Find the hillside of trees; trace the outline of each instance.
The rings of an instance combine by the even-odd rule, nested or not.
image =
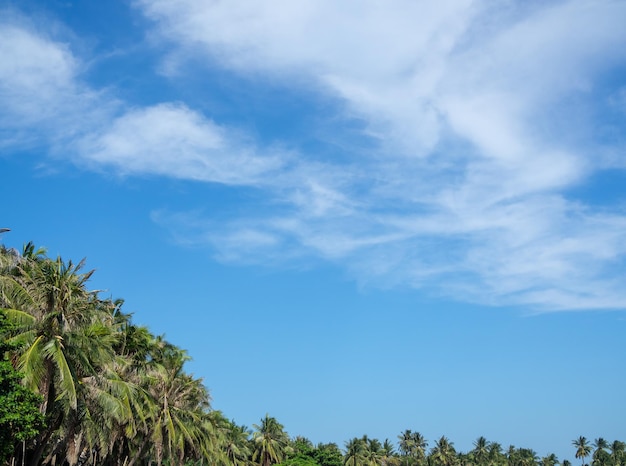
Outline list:
[[[420,433],[407,430],[399,434],[395,442],[364,437],[347,440],[340,447],[334,443],[313,445],[307,438],[289,436],[278,420],[268,415],[250,429],[239,425],[211,407],[209,394],[202,381],[186,372],[184,366],[189,357],[184,350],[132,322],[131,316],[123,311],[123,301],[107,299],[88,289],[88,282],[93,272],[84,270],[84,263],[48,257],[45,251],[28,242],[20,252],[0,246],[0,465],[105,465],[126,466],[141,465],[290,466],[557,466],[572,466],[568,460],[560,460],[553,454],[541,458],[530,448],[505,447],[479,436],[470,452],[459,452],[445,436],[429,444]],[[626,466],[626,444],[618,440],[610,441],[600,438],[590,441],[582,436],[572,441],[572,454],[585,466]]]

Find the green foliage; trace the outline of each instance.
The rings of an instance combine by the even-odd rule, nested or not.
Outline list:
[[[296,456],[286,460],[281,463],[280,462],[280,466],[320,466],[315,460],[308,456],[300,454],[296,455]]]
[[[585,458],[590,455],[592,449],[587,440],[585,436],[581,436],[572,442],[576,449],[575,457],[581,459],[583,466],[585,463]]]
[[[41,397],[27,389],[20,384],[21,376],[13,367],[7,356],[11,346],[7,344],[4,338],[4,331],[7,327],[4,314],[0,311],[0,332],[2,339],[0,345],[0,463],[6,461],[12,453],[18,443],[35,437],[43,427],[43,416],[39,410],[39,405],[42,401]]]
[[[291,445],[295,456],[300,456],[312,458],[314,450],[314,446],[310,440],[306,438],[301,436],[296,436],[293,440]]]
[[[265,418],[261,419],[261,425],[252,425],[256,429],[253,433],[253,437],[255,448],[252,459],[259,462],[263,466],[267,466],[282,462],[287,454],[292,452],[288,435],[283,429],[283,426],[274,418],[266,414]]]
[[[316,462],[321,466],[343,466],[343,456],[340,450],[336,444],[332,443],[323,444],[319,443],[316,447],[313,453],[313,457]]]
[[[405,466],[411,466],[423,464],[425,462],[426,454],[426,450],[428,443],[422,434],[418,432],[412,432],[412,430],[406,430],[398,436],[399,444],[399,451],[402,457],[401,464]]]

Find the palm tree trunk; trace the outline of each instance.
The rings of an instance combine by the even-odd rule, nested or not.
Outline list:
[[[48,428],[37,437],[37,446],[32,452],[28,461],[29,466],[39,466],[44,451],[52,435],[61,425],[63,417],[60,413],[53,422],[48,427]]]

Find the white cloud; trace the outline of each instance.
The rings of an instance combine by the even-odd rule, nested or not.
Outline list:
[[[20,133],[28,127],[45,124],[53,117],[59,113],[59,108],[63,103],[63,99],[72,83],[76,63],[64,47],[51,43],[27,30],[5,23],[0,25],[0,54],[3,58],[0,62],[0,99],[3,109],[0,113],[0,124],[3,136],[2,145],[9,145],[24,142],[25,137]]]
[[[327,169],[317,173],[308,190],[287,189],[294,210],[283,215],[237,221],[220,229],[227,241],[211,240],[219,248],[237,247],[232,241],[241,229],[281,238],[275,254],[280,255],[286,244],[348,265],[360,279],[429,286],[457,296],[497,303],[527,304],[546,309],[625,306],[626,294],[609,279],[624,256],[623,210],[594,213],[593,208],[565,199],[559,191],[583,182],[599,166],[588,115],[598,75],[626,62],[625,6],[624,2],[575,0],[546,4],[463,2],[366,1],[357,5],[329,1],[273,2],[213,2],[141,0],[135,3],[151,18],[162,36],[177,43],[185,53],[204,54],[217,63],[241,73],[262,72],[285,85],[313,85],[345,101],[347,113],[366,120],[369,136],[380,139],[378,158],[361,158],[352,166],[336,165],[350,177],[329,181]],[[305,163],[291,175],[307,180],[310,173]]]
[[[356,117],[365,123],[364,141],[371,146],[366,155],[345,150],[336,160],[274,146],[268,147],[194,109],[193,102],[164,102],[137,108],[87,86],[81,76],[81,65],[68,46],[20,24],[0,25],[0,53],[7,58],[0,63],[0,121],[19,141],[29,136],[47,140],[55,153],[70,152],[76,162],[95,169],[107,168],[128,176],[146,174],[257,188],[259,196],[241,213],[214,220],[159,211],[153,218],[163,225],[175,224],[180,239],[213,245],[221,261],[274,263],[320,258],[345,266],[359,280],[380,285],[405,285],[428,288],[454,297],[496,304],[518,304],[546,310],[626,307],[626,290],[614,277],[623,272],[626,249],[626,215],[619,206],[607,205],[601,210],[567,198],[564,190],[583,183],[599,168],[624,166],[623,147],[602,147],[595,141],[595,118],[605,105],[621,106],[623,90],[613,89],[603,103],[595,98],[603,77],[626,63],[626,2],[577,0],[543,3],[462,1],[422,2],[403,0],[348,2],[311,0],[271,2],[138,0],[134,3],[152,20],[160,37],[176,44],[181,56],[163,58],[179,67],[177,78],[185,75],[184,57],[203,58],[236,74],[261,73],[276,86],[313,89],[344,103],[345,119]],[[341,124],[332,130],[340,141],[344,131]],[[280,141],[280,133],[266,136]]]
[[[372,132],[387,140],[389,131],[398,132],[398,143],[410,136],[413,150],[416,143],[429,150],[436,141],[438,129],[437,114],[431,104],[433,88],[440,78],[445,59],[471,17],[472,1],[441,1],[435,6],[428,2],[401,1],[345,3],[326,1],[282,1],[265,4],[261,2],[202,2],[184,1],[175,5],[165,1],[142,0],[137,2],[148,16],[155,20],[163,34],[196,51],[199,44],[204,47],[202,53],[208,53],[223,65],[244,72],[260,70],[287,82],[294,77],[329,89],[350,104],[351,111],[366,116],[372,127]]]
[[[72,157],[76,163],[94,168],[111,167],[120,174],[150,174],[230,184],[255,185],[282,166],[290,156],[286,151],[275,148],[265,148],[262,154],[242,133],[220,126],[180,103],[165,103],[143,108],[131,108],[108,93],[95,91],[82,80],[81,61],[74,56],[68,45],[45,36],[41,31],[12,15],[13,22],[0,23],[0,97],[1,110],[0,115],[0,146],[48,145],[51,153],[64,157]]]
[[[264,176],[269,176],[283,165],[280,154],[260,156],[255,148],[242,142],[243,138],[219,126],[181,104],[161,104],[151,107],[130,110],[115,120],[99,134],[91,134],[80,142],[80,156],[98,165],[115,166],[122,174],[153,174],[178,178],[220,183],[252,185],[261,183]]]

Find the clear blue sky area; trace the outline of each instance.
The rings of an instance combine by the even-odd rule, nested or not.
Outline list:
[[[18,248],[30,240],[67,259],[87,259],[87,267],[97,269],[90,286],[113,298],[124,298],[135,320],[187,350],[193,359],[188,368],[211,389],[213,407],[241,424],[252,425],[269,412],[292,434],[339,444],[360,435],[394,440],[405,428],[421,432],[431,443],[444,434],[463,452],[479,437],[574,461],[573,438],[626,440],[626,273],[626,2],[573,0],[534,2],[367,0],[356,4],[328,0],[306,1],[38,1],[0,1],[0,226],[12,229],[0,238],[5,245]]]

